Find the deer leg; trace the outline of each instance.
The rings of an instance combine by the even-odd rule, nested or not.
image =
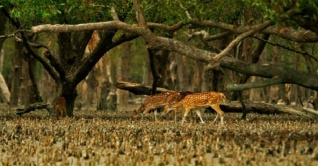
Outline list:
[[[154,110],[154,116],[156,122],[157,120],[157,109]]]
[[[166,105],[164,108],[164,110],[162,114],[162,118],[163,117],[166,119],[167,114],[173,109],[169,109],[169,105]]]
[[[143,111],[141,115],[142,115],[141,120],[143,120],[143,118],[146,112],[147,113],[153,108],[146,107],[144,111]]]
[[[224,113],[219,107],[219,105],[211,105],[212,108],[220,115],[221,123],[222,127],[224,124],[224,120],[223,122],[224,117]]]
[[[202,118],[200,110],[196,110],[196,113],[199,117],[201,121],[200,123],[204,124],[205,123]]]
[[[213,123],[216,121],[219,115],[218,112],[215,118],[214,117]]]
[[[177,114],[178,108],[174,110],[174,122],[176,123]]]
[[[188,108],[185,108],[185,113],[182,120],[182,124],[183,124],[186,118],[186,117],[190,111],[192,109]]]
[[[174,120],[176,124],[177,122],[177,117],[178,111],[181,112],[183,111],[183,107],[179,107],[174,110],[175,111]]]
[[[162,116],[166,116],[166,114],[170,112],[169,107],[167,104],[164,108],[164,110],[162,114]]]

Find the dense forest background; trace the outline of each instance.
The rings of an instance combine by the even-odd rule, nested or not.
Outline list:
[[[294,1],[290,0],[278,1],[238,1],[234,0],[224,1],[195,0],[189,1],[136,1],[101,1],[97,0],[81,1],[68,0],[64,1],[45,0],[40,2],[36,1],[2,0],[0,4],[0,37],[1,61],[0,68],[3,79],[1,83],[1,100],[13,107],[23,106],[38,102],[53,104],[58,96],[67,97],[68,116],[73,116],[73,110],[115,110],[121,106],[141,101],[142,95],[136,95],[116,88],[116,81],[132,82],[152,86],[155,81],[155,86],[177,91],[219,91],[225,93],[229,100],[237,100],[241,95],[243,99],[266,103],[303,105],[309,102],[317,110],[318,70],[318,59],[316,45],[318,40],[317,29],[318,4],[315,0],[305,1]],[[82,23],[85,27],[63,27],[70,24],[77,25]],[[61,26],[54,29],[54,23]],[[47,27],[36,26],[41,24]],[[92,23],[102,23],[97,25]]]

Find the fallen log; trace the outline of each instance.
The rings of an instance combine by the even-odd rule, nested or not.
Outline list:
[[[45,109],[50,113],[51,111],[52,113],[51,108],[49,108],[48,104],[39,102],[40,103],[34,103],[24,107],[21,107],[17,108],[17,110],[16,114],[21,116],[22,115],[29,112],[34,111],[38,109]]]
[[[318,111],[315,110],[310,108],[303,107],[302,110],[308,113],[312,114],[316,116],[318,116]]]
[[[294,114],[304,116],[314,117],[318,116],[318,112],[312,109],[308,112],[308,108],[296,107],[293,106],[277,105],[265,103],[258,103],[250,101],[244,101],[246,108],[248,113],[270,114]],[[226,104],[220,104],[220,108],[225,112],[234,112],[238,113],[242,112],[242,107],[239,101],[233,101]],[[210,108],[205,111],[206,112],[214,111]]]
[[[298,107],[288,106],[276,105],[265,103],[257,103],[250,101],[244,101],[245,105],[246,105],[247,113],[271,114],[295,114],[297,115],[313,117],[318,116],[318,112],[314,110],[309,110],[304,108]],[[117,81],[116,87],[123,90],[126,90],[133,93],[137,95],[150,95],[151,93],[151,86],[146,86],[142,84],[129,82],[119,81]],[[236,101],[232,101],[232,102],[225,104],[220,104],[220,108],[225,112],[232,112],[241,113],[242,111],[242,106],[240,102]],[[156,92],[158,93],[166,91],[168,91],[168,89],[158,87]],[[216,112],[211,109],[213,108],[209,108],[204,112]]]
[[[146,86],[142,84],[129,82],[121,81],[117,81],[116,86],[119,89],[126,90],[137,95],[151,95],[152,90],[151,86]],[[156,89],[156,93],[160,93],[162,92],[169,91],[169,89],[161,88],[162,87],[157,87]]]

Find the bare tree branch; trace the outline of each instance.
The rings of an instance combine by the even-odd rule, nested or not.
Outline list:
[[[191,15],[190,15],[188,10],[184,7],[182,3],[179,4],[180,8],[183,8],[181,9],[185,10],[185,12],[189,20],[192,19]]]
[[[168,32],[172,32],[176,31],[180,29],[185,25],[187,25],[182,21],[179,22],[175,24],[170,26],[168,25],[163,24],[155,23],[148,22],[147,24],[149,28],[158,28],[164,30]]]
[[[75,25],[63,24],[57,24],[53,25],[51,24],[47,24],[35,26],[32,27],[31,30],[33,33],[48,32],[58,33],[65,32],[85,31],[90,30],[114,30],[119,29],[115,26],[117,26],[117,24],[113,24],[117,22],[115,21],[111,21],[107,22],[100,22],[96,23],[80,24]]]
[[[218,61],[221,57],[229,53],[240,41],[249,36],[255,33],[264,29],[273,24],[274,24],[274,22],[269,20],[270,21],[266,21],[266,22],[255,27],[255,29],[253,29],[244,33],[243,33],[233,40],[232,41],[228,46],[213,58],[214,61]]]
[[[264,77],[267,78],[274,78],[272,77],[278,78],[278,76],[282,79],[284,83],[291,83],[315,90],[318,90],[318,84],[315,82],[318,81],[318,77],[316,74],[308,73],[300,71],[290,68],[279,66],[267,64],[261,64],[263,65],[243,62],[231,57],[224,57],[220,59],[220,65],[221,67],[236,71],[236,72],[247,75]]]
[[[59,63],[57,59],[52,55],[50,51],[49,52],[48,50],[44,52],[45,57],[48,59],[49,59],[50,63],[59,74],[60,79],[61,78],[64,78],[66,74],[65,71],[64,67],[60,64],[62,63]]]
[[[117,13],[114,7],[112,5],[111,10],[111,15],[114,21],[119,21],[119,18]]]
[[[193,38],[197,36],[202,36],[203,40],[206,41],[210,41],[220,39],[228,36],[234,33],[231,32],[229,31],[222,32],[214,35],[210,35],[209,33],[204,30],[200,30],[202,31],[193,32],[192,34],[187,34],[188,38],[188,42],[189,41]]]
[[[290,27],[286,29],[285,28],[283,34],[279,26],[271,26],[259,32],[261,33],[279,36],[285,39],[297,42],[305,42],[309,43],[316,42],[318,41],[318,35],[315,33],[311,31],[307,30],[297,30]],[[234,33],[240,34],[255,28],[254,26],[242,26],[238,27],[234,25],[215,21],[213,20],[201,20],[191,19],[190,21],[191,25],[190,28],[205,27],[217,27],[231,32]]]
[[[299,51],[283,45],[276,43],[271,42],[267,40],[265,40],[261,38],[255,37],[256,36],[252,37],[258,40],[260,40],[267,43],[271,45],[277,46],[290,51],[304,55],[308,56],[313,59],[317,62],[318,62],[318,58],[317,58],[313,55],[312,55],[305,51]]]
[[[159,49],[178,52],[182,55],[198,60],[207,62],[211,62],[216,53],[196,48],[197,47],[190,46],[180,41],[168,38],[157,36],[152,33],[147,29],[138,26],[130,25],[120,21],[110,21],[99,24],[95,23],[92,24],[93,26],[87,24],[54,26],[56,27],[60,27],[53,30],[57,31],[70,31],[79,26],[81,27],[76,30],[92,30],[91,27],[96,28],[107,27],[108,30],[113,29],[113,30],[118,29],[128,32],[133,33],[140,36],[148,43],[149,43],[148,47],[154,49]],[[292,83],[309,88],[316,90],[318,90],[318,79],[317,75],[303,72],[292,69],[285,67],[276,66],[272,65],[263,65],[247,63],[243,62],[231,57],[224,56],[218,60],[221,67],[236,71],[243,74],[250,75],[259,76],[263,77],[270,78],[277,76],[281,77],[286,83]],[[266,22],[266,23],[258,25],[260,28],[264,28],[260,25],[267,26],[270,24],[270,21]],[[46,30],[52,30],[50,27],[46,27]],[[252,26],[253,28],[258,27],[256,26]],[[68,26],[66,28],[62,26]],[[255,33],[254,31],[249,33]],[[39,30],[35,32],[39,32]]]
[[[140,7],[140,5],[138,1],[139,0],[133,0],[133,4],[135,11],[136,17],[138,24],[138,26],[144,28],[144,29],[148,29],[147,23],[144,18],[143,13]]]
[[[29,44],[28,40],[27,39],[26,35],[24,31],[18,30],[20,32],[22,39],[22,41],[24,44],[29,53],[36,59],[38,60],[51,76],[52,78],[56,80],[58,77],[58,76],[55,70],[49,65],[47,61],[46,61],[40,56],[34,52]],[[4,14],[16,28],[17,29],[21,28],[20,27],[20,23],[12,18],[11,17],[9,13],[3,8],[2,7],[2,11]]]
[[[250,82],[242,84],[227,84],[226,89],[230,91],[239,91],[248,90],[248,89],[264,87],[272,85],[281,84],[285,83],[284,80],[284,78],[271,78],[273,79],[269,79],[261,82]]]
[[[110,48],[113,48],[127,41],[130,41],[139,37],[138,35],[130,33],[128,35],[128,33],[126,34],[122,34],[118,39],[114,40],[112,44],[109,45]]]
[[[11,38],[16,36],[14,32],[13,34],[4,35],[0,35],[0,38]]]

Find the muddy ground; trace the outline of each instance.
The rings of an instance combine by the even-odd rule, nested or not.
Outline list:
[[[74,118],[66,118],[59,120],[51,116],[45,111],[36,111],[20,116],[16,116],[14,111],[3,108],[0,112],[0,165],[131,165],[161,165],[243,165],[318,165],[318,150],[317,146],[318,130],[318,120],[294,115],[268,115],[248,114],[248,121],[240,121],[241,114],[229,113],[225,114],[225,127],[220,127],[219,122],[212,124],[215,114],[202,114],[206,124],[200,124],[197,117],[193,123],[190,119],[184,124],[174,123],[172,116],[164,120],[159,117],[160,122],[154,122],[152,114],[148,114],[134,122],[130,121],[131,111],[108,112],[104,111],[74,111]],[[177,118],[180,123],[181,113]]]

